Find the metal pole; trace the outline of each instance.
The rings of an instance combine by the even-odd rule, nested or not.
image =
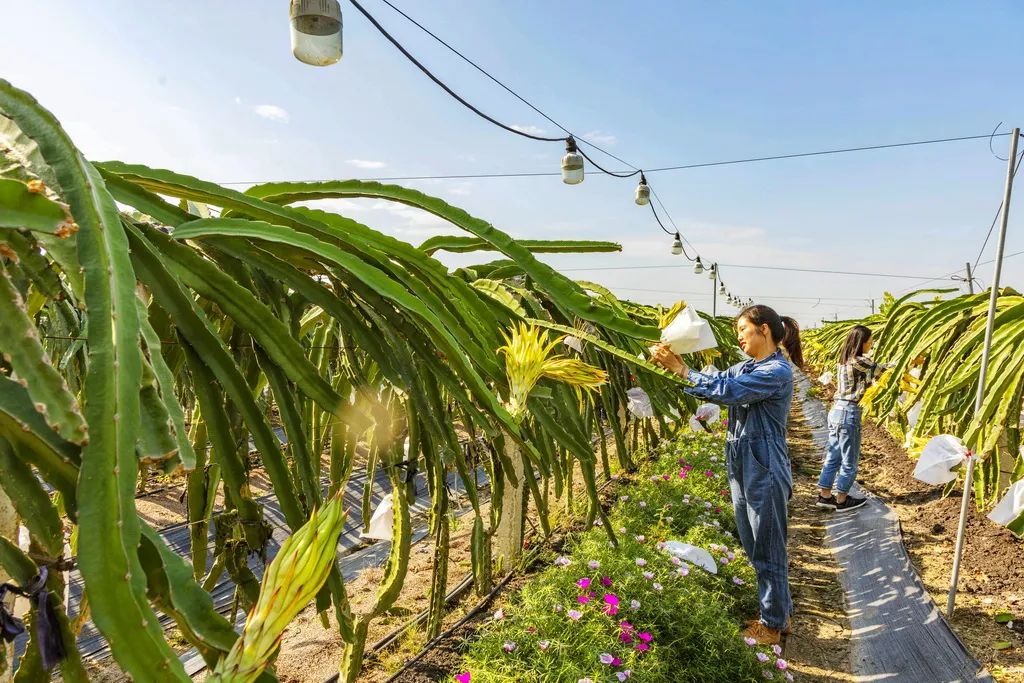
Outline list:
[[[972,296],[975,293],[974,290],[972,270],[971,263],[966,261],[966,267],[967,281],[969,292]]]
[[[875,301],[876,300],[872,299],[870,300],[871,314],[874,315],[875,313]]]
[[[999,235],[987,318],[987,322],[975,404],[975,414],[979,413],[982,407],[990,349],[992,340],[1005,242],[1020,128],[1015,128],[1012,133],[1008,169],[1003,201]],[[967,467],[954,555],[951,580],[946,609],[947,616],[952,616],[955,603],[963,542],[967,518],[968,507],[973,486],[973,472],[976,460],[981,454],[976,451],[967,461]],[[980,434],[977,443],[977,451],[981,446]]]

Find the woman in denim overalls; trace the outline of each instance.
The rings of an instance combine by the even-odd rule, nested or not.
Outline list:
[[[736,321],[739,346],[751,358],[722,372],[697,372],[688,368],[681,358],[664,345],[657,346],[652,355],[653,361],[687,378],[694,386],[685,390],[692,396],[729,406],[728,440],[726,447],[728,474],[740,542],[756,571],[761,614],[760,619],[749,626],[744,635],[764,644],[779,643],[783,634],[788,633],[792,602],[788,580],[787,529],[788,502],[792,494],[792,474],[786,439],[788,418],[793,392],[793,376],[790,362],[779,346],[785,338],[792,344],[787,354],[799,358],[799,336],[787,328],[778,314],[768,306],[756,305],[742,310]]]

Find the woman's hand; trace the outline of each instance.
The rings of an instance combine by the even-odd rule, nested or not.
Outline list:
[[[661,366],[669,371],[681,376],[686,376],[689,369],[681,357],[673,352],[669,347],[664,344],[657,344],[651,348],[651,362]]]

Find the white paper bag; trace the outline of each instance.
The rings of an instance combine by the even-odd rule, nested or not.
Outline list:
[[[952,435],[944,434],[933,438],[926,444],[916,465],[913,476],[923,482],[934,485],[942,485],[955,480],[958,474],[949,470],[965,462],[969,451],[960,439]]]
[[[907,413],[908,424],[911,428],[915,428],[923,408],[923,403],[918,400]]]
[[[394,515],[392,494],[389,493],[383,498],[371,517],[370,523],[367,531],[361,533],[359,538],[378,540],[384,540],[388,541],[392,540],[393,534],[393,525]]]
[[[1010,486],[1006,494],[987,517],[998,524],[1010,527],[1016,534],[1021,535],[1024,531],[1024,478]]]
[[[699,547],[677,541],[668,541],[664,543],[664,550],[671,555],[675,556],[693,565],[699,566],[712,574],[717,574],[718,566],[714,559],[708,551]]]
[[[627,407],[634,416],[640,418],[644,418],[653,417],[654,413],[649,395],[641,388],[635,387],[627,390]]]
[[[717,343],[710,325],[689,306],[679,312],[670,324],[662,330],[661,342],[667,345],[675,354],[687,354],[717,347]]]
[[[721,415],[721,409],[717,404],[706,403],[699,406],[689,421],[690,426],[693,431],[705,431],[705,424],[709,428],[716,424],[719,420]]]
[[[828,371],[827,371],[820,375],[817,381],[821,384],[826,386],[831,384],[833,380],[833,373]]]

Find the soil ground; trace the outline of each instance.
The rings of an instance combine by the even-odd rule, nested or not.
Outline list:
[[[1017,539],[1007,530],[991,522],[971,504],[966,530],[956,608],[949,624],[972,653],[1000,683],[1024,683],[1024,541]],[[959,516],[962,489],[956,489],[947,497],[942,497],[941,487],[928,486],[912,478],[914,462],[889,434],[867,419],[864,425],[858,482],[889,505],[899,515],[905,545],[925,586],[944,614],[951,574],[953,552]],[[1013,629],[995,622],[994,615],[1006,611],[1013,615]]]

